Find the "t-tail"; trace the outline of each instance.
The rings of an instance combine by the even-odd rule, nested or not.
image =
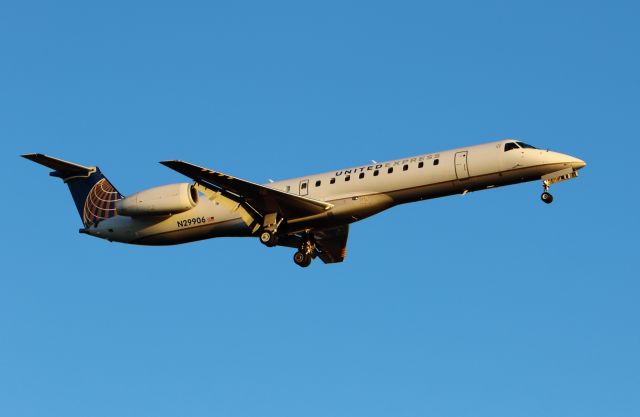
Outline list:
[[[25,158],[52,169],[51,176],[61,178],[68,186],[80,216],[85,227],[95,225],[101,221],[116,216],[116,201],[124,197],[109,181],[101,172],[98,167],[88,167],[69,162],[42,154],[34,153],[21,155]]]

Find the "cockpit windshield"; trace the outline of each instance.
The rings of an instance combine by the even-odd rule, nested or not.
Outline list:
[[[537,148],[531,145],[527,144],[523,142],[517,142],[518,145],[523,148],[536,149],[538,149]]]
[[[506,152],[515,149],[523,148],[534,149],[538,149],[533,146],[525,143],[523,142],[506,142],[504,146],[504,151]]]
[[[506,152],[514,149],[518,149],[520,147],[514,142],[507,142],[509,143],[505,143],[504,148],[504,152]]]

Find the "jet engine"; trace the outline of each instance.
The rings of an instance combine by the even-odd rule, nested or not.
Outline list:
[[[135,217],[140,216],[154,216],[167,215],[184,212],[196,206],[198,201],[198,193],[194,184],[186,183],[178,183],[157,187],[138,192],[116,202],[116,210],[119,215]]]

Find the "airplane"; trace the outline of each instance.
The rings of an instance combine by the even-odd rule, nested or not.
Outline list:
[[[117,242],[144,245],[171,245],[218,237],[257,237],[266,247],[283,246],[295,248],[294,263],[305,268],[318,256],[324,263],[340,263],[345,259],[349,225],[400,204],[471,192],[542,179],[542,202],[549,204],[554,200],[548,189],[552,184],[577,177],[580,169],[587,165],[583,160],[564,154],[536,148],[518,140],[508,139],[473,146],[359,166],[263,184],[248,181],[179,160],[169,160],[159,162],[194,181],[149,188],[125,197],[109,181],[97,167],[80,165],[37,153],[20,155],[53,170],[50,175],[62,179],[68,186],[84,226],[79,233]]]

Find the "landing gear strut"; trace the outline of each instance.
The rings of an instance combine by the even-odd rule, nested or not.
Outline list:
[[[283,218],[278,219],[277,213],[271,213],[264,216],[262,230],[259,237],[261,242],[268,247],[275,247],[278,243],[278,239],[277,230],[279,226],[283,220]]]
[[[316,257],[316,245],[312,235],[310,234],[306,234],[301,245],[300,246],[298,251],[294,253],[293,259],[296,264],[302,267],[308,267],[311,263],[312,259]]]
[[[548,191],[550,187],[549,183],[546,179],[543,183],[544,192],[541,195],[541,199],[544,203],[548,204],[552,203],[553,199],[553,197]]]

